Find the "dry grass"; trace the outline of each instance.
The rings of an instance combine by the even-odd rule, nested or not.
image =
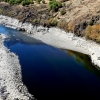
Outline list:
[[[58,27],[67,31],[67,24],[65,20],[63,19],[59,21],[57,25]]]
[[[2,14],[3,10],[1,8],[0,10],[0,14]]]
[[[68,31],[74,32],[75,27],[75,23],[72,21],[68,23]]]
[[[100,24],[91,26],[89,25],[86,29],[85,33],[85,37],[96,41],[96,42],[100,42]]]

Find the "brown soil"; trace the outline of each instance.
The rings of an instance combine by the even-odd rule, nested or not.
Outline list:
[[[99,23],[100,25],[100,8],[99,3],[100,5],[100,0],[59,0],[57,1],[62,1],[63,7],[64,8],[60,8],[58,12],[54,13],[54,12],[48,10],[48,0],[46,0],[46,4],[41,4],[43,3],[37,4],[35,2],[35,4],[27,6],[15,5],[10,5],[7,3],[1,2],[0,5],[0,14],[1,14],[12,17],[16,18],[23,22],[31,22],[33,24],[41,24],[45,26],[45,25],[49,26],[49,22],[50,18],[55,18],[59,21],[58,23],[62,20],[64,20],[63,23],[65,25],[59,24],[61,28],[65,29],[67,31],[71,31],[75,33],[79,36],[84,36],[86,27],[92,22],[92,24],[96,24]],[[65,15],[61,15],[60,12],[62,9],[66,10],[66,14]],[[62,27],[63,26],[65,27]]]

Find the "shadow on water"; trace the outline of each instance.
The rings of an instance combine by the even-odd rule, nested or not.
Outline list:
[[[8,36],[5,40],[5,41],[9,41],[9,45],[8,43],[9,46],[13,45],[17,43],[27,44],[28,45],[35,44],[39,45],[40,44],[46,44],[44,43],[40,40],[38,40],[34,38],[30,37],[26,35],[24,35],[20,33],[14,34],[10,34],[12,33],[11,31],[8,35]]]
[[[38,40],[34,38],[30,37],[26,34],[22,34],[22,33],[14,29],[7,27],[6,27],[2,25],[0,25],[0,33],[6,34],[8,37],[4,40],[7,41],[12,42],[8,44],[13,45],[19,42],[25,44],[31,44],[29,45],[34,44],[46,44],[40,40]]]

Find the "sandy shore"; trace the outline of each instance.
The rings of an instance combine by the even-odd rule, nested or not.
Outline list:
[[[0,34],[0,100],[33,100],[32,97],[32,95],[28,93],[28,90],[27,89],[23,84],[22,80],[21,67],[19,63],[18,56],[13,53],[12,53],[5,47],[3,43],[4,41],[4,39],[6,36],[2,34]]]
[[[37,31],[36,34],[33,34],[29,35],[31,34],[27,35],[30,36],[34,38],[42,41],[47,44],[60,48],[67,49],[83,53],[89,55],[91,58],[92,63],[97,66],[98,66],[99,69],[100,65],[100,52],[99,54],[100,50],[100,45],[92,41],[88,40],[87,40],[84,38],[75,36],[74,33],[67,33],[64,31],[60,29],[56,28],[52,28],[48,29],[48,30],[45,34],[45,30],[44,33],[40,31]],[[38,27],[38,28],[42,29],[44,27]]]

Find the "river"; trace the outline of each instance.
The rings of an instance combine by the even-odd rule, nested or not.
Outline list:
[[[37,100],[68,100],[66,99],[70,96],[79,96],[77,95],[87,96],[91,97],[92,95],[97,96],[100,94],[100,71],[92,64],[90,59],[87,55],[72,51],[68,50],[60,49],[54,47],[46,44],[41,41],[35,39],[27,36],[24,34],[23,34],[16,30],[2,26],[1,24],[0,26],[0,33],[2,33],[8,35],[8,36],[5,40],[4,45],[12,52],[19,56],[20,63],[22,68],[22,78],[23,82],[27,87],[30,93],[34,95]]]

